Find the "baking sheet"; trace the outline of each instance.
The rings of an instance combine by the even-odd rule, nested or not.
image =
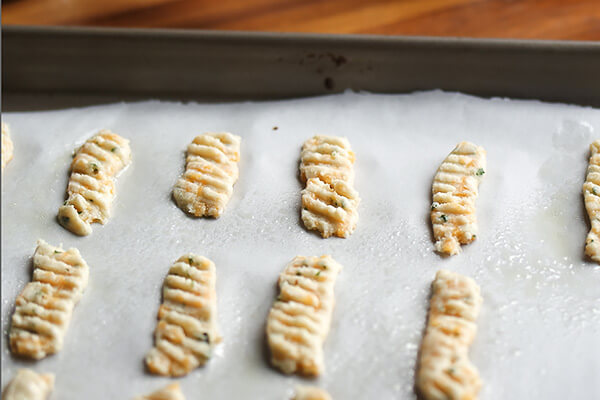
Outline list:
[[[88,399],[127,398],[150,391],[171,381],[144,373],[143,355],[151,348],[162,282],[172,262],[188,250],[211,258],[216,263],[219,319],[224,340],[207,366],[194,371],[180,381],[187,398],[242,398],[286,399],[296,383],[313,383],[328,389],[336,399],[413,398],[414,367],[427,313],[430,284],[437,269],[446,268],[472,276],[481,286],[484,303],[479,320],[479,331],[470,353],[484,380],[481,399],[532,398],[600,398],[600,268],[582,258],[587,225],[581,195],[590,143],[600,131],[600,110],[531,101],[487,100],[459,94],[432,91],[403,95],[351,93],[307,99],[257,103],[203,104],[150,101],[47,112],[3,113],[2,121],[10,123],[16,154],[2,176],[2,385],[22,366],[56,373],[55,399]],[[277,276],[295,255],[317,255],[328,253],[345,266],[338,279],[332,328],[325,345],[326,372],[316,381],[284,376],[269,366],[264,339],[264,320],[275,297]],[[15,297],[31,276],[31,259],[37,239],[78,248],[90,266],[90,284],[75,310],[62,352],[34,364],[11,357],[6,338]],[[324,239],[304,229],[299,219],[300,191],[298,160],[301,143],[313,134],[334,134],[348,137],[357,156],[355,186],[362,197],[357,231],[348,239]],[[64,198],[72,150],[101,128],[109,128],[131,140],[133,163],[118,179],[112,217],[106,226],[94,225],[92,235],[80,239],[60,227],[54,217]],[[465,247],[462,255],[444,259],[434,253],[428,219],[431,181],[440,162],[460,140],[470,140],[487,148],[488,166],[479,192],[478,211],[480,230],[477,241]],[[218,220],[191,219],[183,214],[171,200],[171,188],[184,167],[184,149],[196,134],[213,130],[228,130],[243,137],[239,180],[225,214]]]
[[[35,111],[153,98],[212,102],[285,99],[336,93],[349,89],[392,94],[439,88],[487,97],[493,96],[563,102],[600,107],[600,42],[422,37],[408,36],[299,34],[191,30],[71,27],[7,26],[2,32],[3,111]],[[110,60],[110,68],[97,60]]]

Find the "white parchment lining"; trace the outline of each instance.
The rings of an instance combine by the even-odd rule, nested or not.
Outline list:
[[[161,286],[170,265],[185,251],[207,256],[216,263],[219,319],[224,340],[207,366],[194,371],[180,381],[188,399],[286,399],[301,378],[284,376],[269,366],[264,340],[264,320],[275,297],[277,276],[294,256],[330,254],[345,266],[336,284],[336,301],[331,332],[325,345],[326,373],[313,383],[325,388],[337,399],[413,399],[414,367],[427,313],[430,284],[437,269],[446,268],[472,276],[480,284],[484,301],[478,333],[470,354],[484,381],[480,399],[535,399],[600,398],[600,268],[582,257],[587,226],[581,193],[590,143],[600,133],[600,110],[531,101],[486,100],[458,94],[435,91],[404,95],[347,94],[290,101],[204,105],[152,101],[48,112],[4,113],[1,120],[10,124],[16,153],[2,175],[2,385],[22,366],[56,374],[56,389],[51,399],[127,399],[166,384],[169,380],[144,373],[143,357],[152,344]],[[8,349],[7,331],[16,296],[31,277],[31,259],[38,237],[54,245],[78,248],[90,266],[90,284],[74,313],[62,352],[36,363],[14,359]],[[356,187],[362,198],[358,228],[349,239],[323,239],[305,230],[299,220],[300,189],[298,160],[301,143],[315,133],[348,136],[356,155]],[[72,150],[101,128],[108,128],[131,140],[133,163],[118,179],[113,215],[106,226],[93,225],[93,234],[80,239],[58,226],[55,215],[64,198]],[[445,260],[434,253],[428,219],[431,181],[440,162],[460,140],[470,140],[486,148],[489,159],[478,202],[479,233],[477,242],[465,247],[463,254]],[[239,180],[225,214],[217,221],[187,218],[171,201],[171,189],[184,167],[184,149],[196,134],[223,129],[243,137]]]

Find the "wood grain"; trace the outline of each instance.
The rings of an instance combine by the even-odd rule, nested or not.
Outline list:
[[[370,0],[106,0],[5,0],[2,4],[2,24],[8,24],[103,26],[120,27],[185,28],[200,29],[330,33],[354,33],[503,38],[600,40],[600,0]]]

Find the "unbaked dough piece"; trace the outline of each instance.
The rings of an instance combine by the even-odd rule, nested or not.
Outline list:
[[[8,162],[12,160],[13,156],[13,143],[10,137],[10,133],[8,125],[2,122],[1,127],[1,131],[2,139],[1,146],[2,144],[1,153],[1,158],[2,172]]]
[[[186,169],[184,173],[177,181],[173,190],[173,196],[178,207],[187,213],[199,217],[208,216],[216,218],[221,216],[233,192],[233,187],[239,176],[238,162],[240,158],[241,137],[225,132],[219,133],[207,133],[197,136],[187,148]]]
[[[475,321],[479,313],[482,301],[480,294],[480,289],[473,279],[445,270],[439,270],[433,283],[428,322],[424,337],[421,345],[416,387],[425,400],[436,400],[449,399],[453,400],[476,399],[481,383],[478,371],[468,358],[468,349],[475,336],[477,328]]]
[[[312,386],[297,386],[296,389],[295,394],[292,400],[332,400],[331,396],[327,392],[322,389]]]
[[[320,374],[324,370],[323,353],[323,344],[329,331],[334,303],[334,286],[336,278],[343,267],[328,255],[318,257],[295,257],[287,266],[279,278],[279,296],[272,307],[268,316],[266,330],[267,338],[271,353],[272,364],[286,374],[297,373],[302,375],[315,376]]]
[[[132,400],[185,400],[184,396],[180,389],[179,383],[174,383],[166,386],[150,394],[136,397]]]
[[[40,359],[57,352],[62,348],[64,339],[75,305],[79,301],[88,282],[89,268],[77,249],[73,248],[66,251],[59,247],[51,246],[42,240],[38,240],[38,245],[33,257],[33,280],[27,284],[21,293],[17,296],[15,311],[13,315],[9,336],[10,347],[13,354],[36,359]]]
[[[466,244],[475,240],[478,232],[475,203],[478,196],[478,187],[486,167],[486,153],[484,149],[469,142],[461,142],[456,147],[446,158],[440,166],[433,180],[432,191],[433,202],[431,206],[431,219],[435,241],[435,251],[448,255],[454,255],[460,252],[460,244]]]
[[[207,258],[191,254],[186,254],[179,258],[170,269],[163,286],[163,302],[158,311],[158,322],[155,332],[155,347],[150,350],[146,357],[146,364],[150,372],[161,375],[170,376],[181,376],[185,375],[195,368],[202,365],[210,358],[214,346],[221,341],[217,324],[216,293],[215,287],[216,279],[216,272],[214,263]]]
[[[6,386],[2,395],[2,400],[45,400],[53,389],[54,385],[54,374],[39,374],[30,369],[19,369],[14,377]]]
[[[306,182],[306,187],[302,192],[302,219],[306,228],[310,230],[318,230],[325,239],[333,235],[344,238],[350,236],[355,229],[358,219],[358,205],[360,201],[358,194],[347,182],[335,179],[329,184],[317,178],[311,178]]]
[[[600,140],[596,140],[590,146],[590,158],[585,182],[583,186],[583,192],[585,205],[591,226],[591,229],[586,238],[585,254],[594,261],[600,263]]]
[[[76,152],[71,165],[71,174],[67,189],[68,198],[58,211],[58,220],[65,228],[78,235],[89,235],[92,231],[90,224],[96,222],[104,225],[110,216],[110,209],[115,196],[115,177],[131,162],[131,152],[128,140],[108,130],[102,130],[84,143]]]
[[[304,142],[301,152],[301,160],[300,171],[302,182],[312,178],[318,178],[326,182],[331,182],[332,179],[338,179],[347,182],[351,185],[354,183],[354,172],[353,165],[355,161],[355,156],[347,139],[342,137],[322,135],[317,135]]]
[[[355,229],[358,219],[358,207],[360,200],[358,193],[353,187],[354,177],[353,165],[355,157],[346,138],[327,136],[315,136],[305,142],[302,149],[300,169],[301,179],[306,183],[306,187],[302,192],[302,207],[301,216],[306,229],[319,231],[324,238],[334,235],[345,238],[351,235]]]

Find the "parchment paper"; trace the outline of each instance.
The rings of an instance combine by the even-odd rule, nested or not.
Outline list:
[[[180,380],[187,399],[287,399],[296,383],[314,383],[330,391],[335,399],[413,399],[414,368],[427,314],[431,280],[441,267],[471,276],[480,284],[484,301],[477,335],[470,354],[484,381],[480,399],[600,399],[600,268],[582,257],[587,227],[581,192],[588,160],[588,146],[600,133],[600,110],[532,101],[486,100],[460,94],[435,91],[403,95],[376,95],[355,93],[289,101],[203,105],[153,101],[46,112],[6,113],[1,116],[11,127],[16,154],[2,176],[2,385],[22,366],[56,374],[56,387],[52,399],[127,399],[166,384],[171,380],[146,374],[142,358],[152,345],[162,282],[171,264],[185,251],[207,256],[216,263],[219,322],[224,340],[209,363]],[[345,267],[338,279],[332,327],[325,345],[326,372],[316,381],[284,376],[270,366],[264,340],[264,321],[276,295],[276,280],[286,263],[297,255],[318,255],[329,253]],[[74,314],[62,351],[39,362],[25,362],[9,355],[7,334],[16,296],[31,278],[31,258],[38,238],[67,247],[77,247],[90,266],[90,283]],[[298,178],[298,161],[301,143],[315,133],[348,136],[356,155],[356,187],[362,197],[358,227],[350,239],[324,239],[305,230],[299,218],[301,184]],[[80,238],[63,229],[56,221],[57,209],[64,199],[72,150],[101,128],[108,128],[131,140],[133,163],[118,179],[112,218],[105,226],[94,224],[91,236]],[[469,140],[487,148],[488,164],[478,199],[479,236],[476,242],[465,247],[461,255],[445,259],[434,253],[429,218],[431,180],[440,163],[460,140]],[[219,220],[189,219],[171,200],[171,188],[184,168],[184,150],[196,134],[223,130],[243,136],[239,181],[225,213]]]

